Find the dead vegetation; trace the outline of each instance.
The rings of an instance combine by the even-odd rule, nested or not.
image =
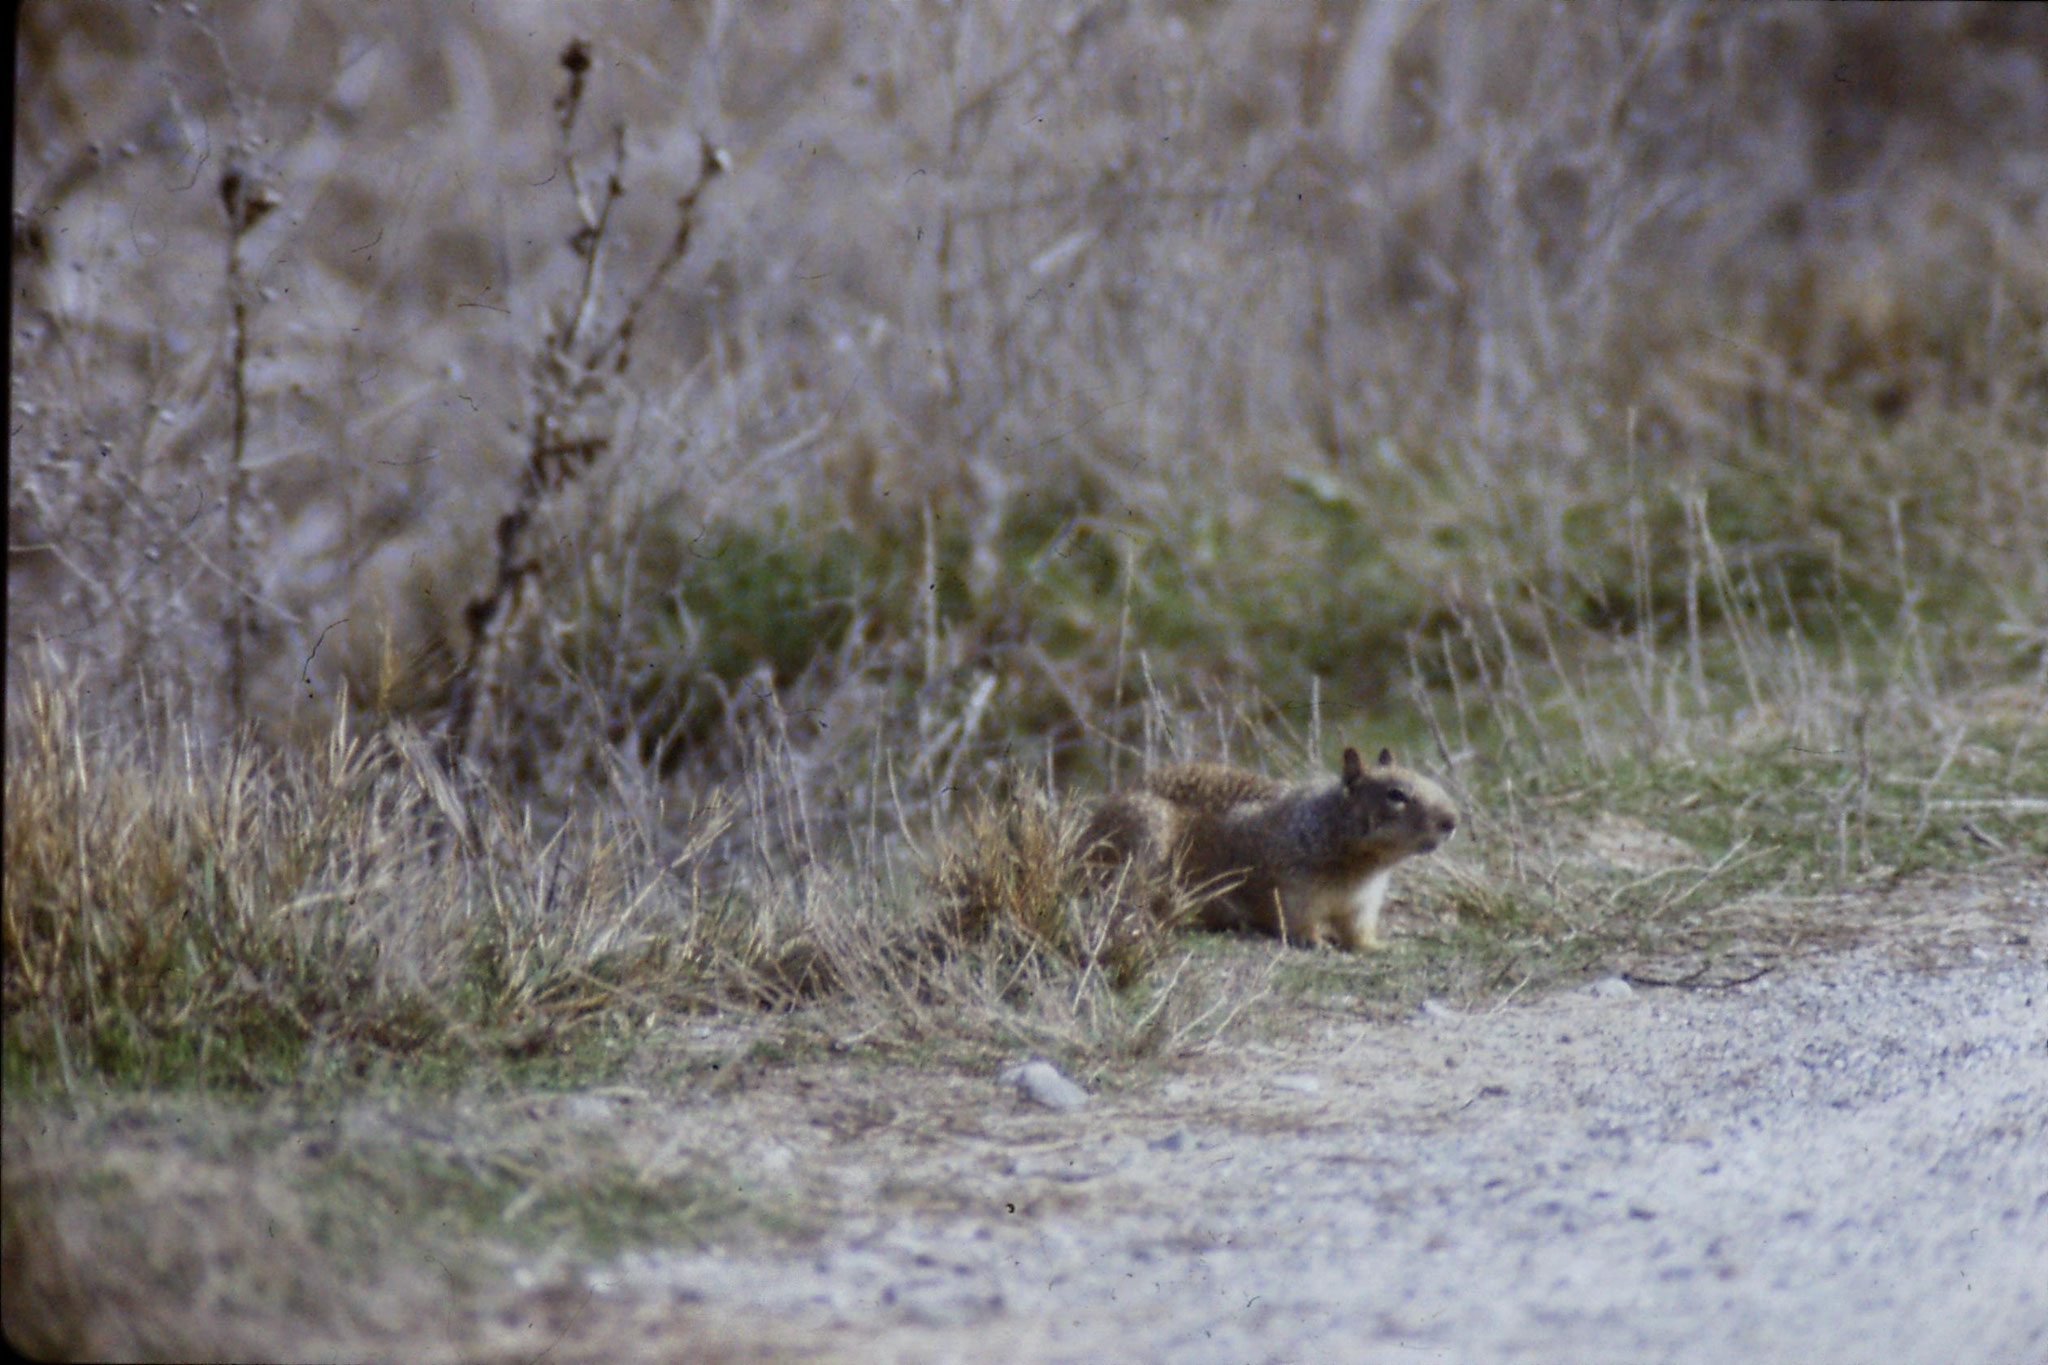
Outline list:
[[[606,1225],[606,1232],[659,1226],[662,1237],[684,1244],[725,1226],[732,1202],[697,1179],[637,1171],[613,1152],[568,1154],[574,1171],[534,1167],[538,1147],[504,1140],[533,1136],[534,1124],[463,1129],[458,1142],[428,1157],[398,1125],[353,1117],[347,1126],[266,1112],[225,1115],[201,1105],[114,1107],[80,1129],[59,1118],[68,1142],[38,1141],[9,1123],[0,1232],[4,1328],[9,1345],[31,1359],[416,1359],[429,1362],[612,1361],[680,1351],[694,1361],[765,1362],[817,1351],[808,1335],[691,1306],[598,1304],[557,1247],[565,1227]],[[511,1220],[500,1215],[524,1195]],[[448,1138],[457,1126],[437,1115]]]
[[[1825,940],[1768,908],[1880,893],[1952,867],[2044,865],[2048,779],[2048,161],[2048,25],[2029,7],[1548,7],[1405,0],[1395,4],[970,6],[607,11],[589,32],[515,7],[29,7],[18,43],[6,722],[4,1065],[11,1100],[89,1108],[104,1089],[299,1097],[588,1085],[668,1053],[689,1020],[770,1017],[763,1051],[974,1068],[1030,1051],[1093,1069],[1202,1047],[1279,990],[1365,1012],[1509,996],[1628,964],[1721,963]],[[1470,816],[1454,843],[1399,883],[1394,952],[1360,963],[1172,932],[1187,910],[1170,887],[1105,883],[1076,856],[1081,802],[1151,761],[1200,757],[1318,772],[1344,742],[1424,756]],[[23,1203],[11,1169],[50,1159],[10,1115],[9,1252],[53,1236],[84,1249],[128,1234]],[[113,1349],[208,1354],[175,1332]]]
[[[1076,878],[1060,803],[1016,806],[1016,791],[1084,789],[1164,753],[1318,763],[1325,730],[1432,750],[1479,818],[1461,853],[1415,885],[1467,955],[1508,940],[1611,942],[1547,831],[1619,805],[1673,828],[1782,803],[1773,851],[1731,819],[1700,831],[1701,870],[1598,895],[1628,925],[1757,878],[1865,877],[1943,857],[2037,855],[2039,825],[2001,799],[2040,771],[2044,266],[2032,220],[2039,22],[2019,11],[1938,10],[1906,17],[1619,7],[1522,30],[1449,2],[1366,14],[1092,9],[1049,33],[999,7],[857,31],[825,13],[790,13],[774,53],[716,16],[657,33],[638,15],[542,49],[483,15],[372,19],[323,5],[153,16],[37,9],[24,27],[10,607],[8,973],[10,1074],[261,1079],[330,1053],[351,1059],[544,1053],[569,1028],[729,1004],[855,998],[941,1034],[929,964],[982,963],[995,1036],[1126,1039],[1143,989],[1173,941]],[[419,180],[395,181],[378,150],[422,144]],[[673,67],[692,99],[657,98],[649,73]],[[822,77],[787,100],[790,61]],[[113,80],[160,57],[161,82]]]

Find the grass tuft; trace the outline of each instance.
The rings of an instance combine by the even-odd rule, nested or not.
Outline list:
[[[942,853],[935,874],[942,907],[942,933],[952,942],[1015,957],[1045,952],[1087,973],[1100,973],[1116,991],[1125,991],[1142,981],[1172,950],[1176,931],[1193,917],[1188,897],[1166,878],[1126,868],[1111,876],[1089,865],[1082,839],[1086,821],[1082,812],[1060,807],[1042,793],[1026,792],[1019,797],[978,802],[960,818],[957,834]]]

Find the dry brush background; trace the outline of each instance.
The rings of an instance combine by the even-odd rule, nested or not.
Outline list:
[[[1027,1047],[1085,1060],[1170,1053],[1240,1018],[1248,996],[1229,951],[1121,934],[1116,907],[1071,875],[1072,800],[1161,753],[1322,768],[1343,743],[1392,744],[1446,778],[1474,818],[1400,909],[1414,934],[1386,968],[1302,964],[1302,986],[1400,1006],[1426,991],[1498,995],[1643,952],[1821,940],[1830,930],[1743,897],[1844,887],[1982,859],[2038,866],[2048,844],[2026,799],[2048,769],[2048,18],[2032,7],[1475,3],[502,4],[29,4],[17,20],[7,615],[6,1077],[75,1100],[90,1082],[273,1094],[402,1075],[431,1086],[551,1084],[616,1073],[679,1012],[818,1005],[817,1036],[984,1061]],[[933,915],[963,878],[983,891],[968,915]],[[10,1246],[30,1218],[10,1181]]]
[[[1588,627],[1678,624],[1690,498],[1736,565],[1802,610],[1836,586],[1850,607],[1897,609],[1900,583],[1966,596],[1987,630],[2039,623],[2041,482],[2048,26],[2021,7],[1838,10],[1388,4],[1012,6],[26,7],[18,55],[9,667],[88,667],[109,702],[150,688],[193,718],[319,729],[344,680],[356,703],[435,724],[530,455],[536,406],[551,403],[598,458],[558,479],[520,553],[537,560],[484,750],[535,783],[601,745],[675,765],[709,765],[769,709],[793,719],[806,758],[828,765],[882,735],[923,745],[975,697],[1040,752],[1137,739],[1142,649],[1161,688],[1261,685],[1286,707],[1320,674],[1336,706],[1387,712],[1408,639],[1502,607],[1519,643],[1549,614],[1575,649]],[[707,138],[733,166],[703,193],[689,250],[639,311],[627,366],[555,394],[542,372],[583,275],[558,119],[563,49],[588,34],[594,63],[568,147],[595,197],[622,145],[624,194],[607,221],[589,334],[617,324],[669,245]],[[277,204],[234,239],[220,197],[231,170]],[[244,447],[234,458],[233,306],[246,309]],[[233,639],[247,648],[245,715],[222,715]]]
[[[1082,792],[1162,751],[1321,767],[1335,742],[1390,739],[1434,763],[1477,808],[1469,859],[1444,862],[1438,906],[1552,946],[1589,923],[1525,857],[1533,794],[1726,818],[1692,831],[1735,859],[1756,796],[1703,800],[1690,765],[1720,763],[1717,790],[1784,789],[1775,842],[1841,879],[2038,839],[1997,800],[2039,767],[2048,593],[2048,23],[2029,9],[1389,4],[449,7],[28,5],[18,27],[8,596],[8,781],[8,843],[8,1034],[46,1075],[69,1074],[67,1034],[160,1059],[193,1008],[170,980],[253,1010],[249,1037],[416,1039],[422,1010],[512,1029],[616,1003],[627,980],[674,1004],[726,991],[784,1001],[863,974],[926,993],[868,946],[968,867],[1089,991],[1099,924],[1073,923],[1055,809],[1004,832],[1009,794],[1048,782]],[[191,903],[219,921],[188,943]]]

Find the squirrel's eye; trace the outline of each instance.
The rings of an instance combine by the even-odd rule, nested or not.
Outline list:
[[[1407,804],[1409,800],[1408,794],[1404,791],[1397,788],[1387,791],[1387,799],[1389,804],[1397,807]]]

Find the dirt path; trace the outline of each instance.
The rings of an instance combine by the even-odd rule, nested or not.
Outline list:
[[[1868,1361],[2032,1365],[2048,1359],[2048,866],[2033,862],[1833,902],[1765,907],[1700,981],[1748,974],[1770,944],[1828,944],[1725,989],[1594,986],[1465,1014],[1435,1005],[1393,1021],[1272,996],[1257,1023],[1191,1060],[1112,1068],[1082,1109],[1054,1112],[988,1075],[847,1056],[759,1059],[760,1016],[709,1017],[683,1026],[688,1063],[642,1085],[443,1101],[381,1094],[336,1113],[131,1095],[63,1111],[9,1104],[8,1323],[81,1358],[395,1358],[431,1361],[1174,1361]],[[644,1247],[648,1215],[671,1243],[715,1235],[724,1245],[585,1260],[606,1219]],[[380,1209],[473,1232],[379,1231]],[[1245,944],[1243,964],[1289,950]]]
[[[1181,1074],[1061,1115],[1030,1106],[984,1080],[798,1079],[682,1120],[676,1139],[719,1147],[740,1168],[838,1210],[832,1233],[798,1254],[635,1254],[587,1275],[596,1300],[644,1312],[662,1300],[820,1334],[851,1358],[932,1361],[1785,1360],[2048,1361],[2048,876],[2028,868],[1858,950],[1787,964],[1749,984],[1718,991],[1626,988],[1621,982],[1469,1016],[1434,1008],[1393,1026],[1307,1013],[1299,1042],[1207,1058]]]

